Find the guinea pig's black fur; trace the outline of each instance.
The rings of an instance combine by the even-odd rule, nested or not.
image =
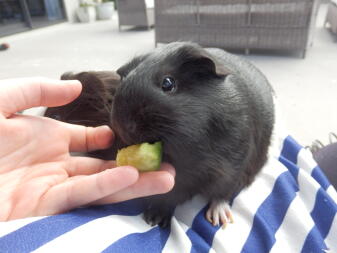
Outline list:
[[[94,127],[105,125],[110,125],[110,117],[113,103],[116,91],[120,83],[120,76],[114,71],[87,71],[85,72],[75,73],[69,72],[65,73],[61,76],[61,80],[79,80],[82,85],[82,91],[78,98],[68,104],[61,106],[47,108],[44,116],[59,120],[64,122]],[[88,156],[103,159],[115,159],[117,151],[117,147],[120,146],[119,140],[117,137],[113,146],[106,150],[102,150],[92,151],[87,154]]]
[[[56,119],[62,121],[74,124],[79,124],[89,126],[109,125],[112,104],[116,90],[120,83],[120,77],[115,71],[91,71],[87,72],[74,73],[68,72],[61,76],[61,80],[79,80],[82,84],[82,91],[78,98],[68,104],[61,106],[47,108],[44,116]]]
[[[163,161],[172,164],[176,170],[175,186],[169,193],[143,198],[146,203],[145,220],[151,224],[168,225],[175,207],[196,195],[200,194],[210,201],[230,200],[232,196],[251,183],[266,161],[274,122],[273,91],[263,74],[252,65],[243,59],[218,49],[204,49],[194,43],[176,42],[155,49],[153,52],[135,58],[116,71],[121,77],[113,91],[110,107],[98,116],[106,118],[100,120],[96,117],[86,115],[85,111],[72,108],[76,119],[86,118],[91,122],[108,123],[115,132],[115,141],[112,147],[102,153],[98,152],[94,156],[105,159],[115,159],[117,149],[137,143],[163,141]],[[88,85],[102,82],[101,77],[93,72],[86,72],[82,75],[70,75],[69,78],[79,79]],[[106,87],[87,93],[102,100],[110,88]],[[91,111],[98,111],[91,106]]]
[[[153,142],[159,140],[163,142],[163,161],[171,163],[176,169],[175,185],[172,191],[166,194],[147,197],[148,208],[145,212],[145,218],[148,223],[165,226],[169,223],[174,207],[198,194],[202,195],[211,201],[228,200],[244,187],[249,185],[267,160],[267,153],[274,122],[273,91],[265,77],[252,65],[240,58],[218,49],[210,49],[206,50],[195,44],[190,43],[176,42],[156,49],[150,53],[136,58],[116,71],[121,77],[121,84],[116,93],[112,111],[111,126],[124,146],[145,142]]]

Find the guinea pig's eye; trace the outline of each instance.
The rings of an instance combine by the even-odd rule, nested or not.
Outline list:
[[[174,91],[176,87],[176,83],[174,79],[171,77],[165,77],[162,82],[161,86],[163,91],[166,92],[170,92]]]

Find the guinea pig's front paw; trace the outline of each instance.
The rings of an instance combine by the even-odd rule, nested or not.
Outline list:
[[[152,207],[144,211],[144,219],[148,224],[152,226],[159,225],[161,228],[165,228],[169,226],[171,221],[172,215],[171,209],[170,211],[166,210],[160,208],[160,209]]]
[[[227,223],[233,223],[233,219],[230,207],[226,201],[222,200],[223,201],[211,201],[211,202],[208,209],[206,213],[206,217],[209,222],[214,226],[217,226],[221,224],[223,229],[226,227]]]

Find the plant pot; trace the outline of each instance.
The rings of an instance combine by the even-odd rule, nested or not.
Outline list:
[[[87,6],[83,7],[79,7],[76,11],[77,16],[81,23],[82,22],[92,22],[96,20],[96,10],[94,6]]]
[[[98,19],[103,20],[111,19],[112,16],[114,11],[114,3],[112,2],[105,2],[107,3],[102,3],[96,6],[97,14]]]

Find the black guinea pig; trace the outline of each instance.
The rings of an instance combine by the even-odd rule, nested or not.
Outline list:
[[[144,198],[146,209],[144,213],[145,220],[152,225],[168,226],[175,207],[199,194],[205,197],[211,203],[205,217],[215,225],[220,223],[225,224],[232,219],[227,202],[242,189],[251,183],[266,161],[274,122],[273,90],[262,73],[250,63],[241,58],[219,49],[204,49],[196,44],[184,42],[174,42],[158,48],[147,54],[135,58],[117,70],[121,78],[113,90],[114,94],[110,106],[101,116],[109,119],[109,123],[115,134],[115,142],[109,150],[99,151],[90,155],[105,159],[115,159],[117,149],[130,145],[145,142],[154,142],[159,140],[163,142],[163,161],[172,164],[176,170],[175,186],[171,192]],[[80,79],[79,74],[70,76],[71,79],[78,79],[86,86],[95,84],[96,72],[83,72],[90,76]],[[102,122],[95,117],[80,113],[76,113],[76,109],[72,108],[75,120],[87,119],[91,122]],[[96,97],[105,97],[106,91],[93,89],[90,95]],[[91,110],[98,110],[91,105]],[[65,107],[60,107],[62,112]]]
[[[206,216],[212,224],[227,223],[231,218],[226,202],[243,188],[251,183],[266,161],[274,122],[273,90],[263,74],[247,61],[218,49],[204,49],[194,43],[175,42],[156,49],[152,52],[135,58],[116,71],[121,77],[121,84],[117,90],[112,110],[111,125],[117,137],[126,145],[159,140],[163,142],[163,161],[170,163],[176,168],[176,181],[173,190],[166,194],[153,196],[146,198],[147,206],[144,215],[147,222],[153,225],[159,224],[164,227],[168,225],[175,207],[196,195],[200,194],[210,201],[210,206]]]

